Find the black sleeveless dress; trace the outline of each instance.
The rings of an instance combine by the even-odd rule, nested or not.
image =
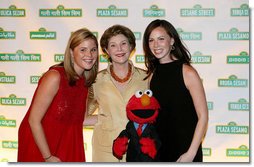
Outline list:
[[[191,143],[194,133],[196,125],[198,120],[192,99],[190,94],[184,83],[182,70],[183,64],[180,60],[176,60],[176,61],[164,64],[159,64],[153,75],[151,80],[150,87],[153,92],[154,97],[160,102],[161,108],[158,118],[156,122],[156,127],[160,138],[162,143],[161,150],[160,148],[159,153],[160,161],[165,162],[175,162],[181,155],[187,151]],[[203,158],[201,145],[201,143],[197,152],[196,156],[193,161],[196,162],[202,162]]]

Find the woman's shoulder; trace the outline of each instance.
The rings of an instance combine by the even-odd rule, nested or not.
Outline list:
[[[135,66],[134,70],[135,68],[135,72],[137,72],[141,74],[146,75],[146,70],[143,69]]]
[[[134,79],[136,83],[145,84],[146,86],[148,85],[148,81],[150,80],[144,78],[147,78],[147,74],[145,70],[141,68],[137,67],[133,68],[135,69],[135,71],[133,75],[133,79]]]
[[[95,83],[107,81],[110,77],[109,73],[108,73],[107,69],[102,69],[104,70],[100,70],[97,75]]]
[[[47,77],[54,78],[60,78],[60,74],[61,76],[60,71],[62,70],[58,70],[54,68],[50,68],[44,75]]]
[[[58,71],[54,69],[50,69],[46,72],[45,72],[40,80],[40,84],[42,82],[46,83],[45,82],[59,83],[61,79],[61,75],[60,75],[59,71]]]
[[[183,73],[188,76],[190,76],[190,77],[198,74],[196,69],[192,66],[191,65],[183,64],[183,68],[182,66],[183,70]]]
[[[106,76],[109,74],[107,70],[108,69],[102,69],[104,70],[100,70],[97,75],[97,78],[100,77],[98,78]]]
[[[51,70],[54,70],[62,73],[63,72],[65,71],[63,66],[55,65],[56,66],[52,66],[49,68],[49,72]]]
[[[201,80],[201,79],[197,71],[193,66],[189,65],[183,64],[183,73],[184,79],[186,83],[186,85],[188,85],[192,83],[200,82]]]

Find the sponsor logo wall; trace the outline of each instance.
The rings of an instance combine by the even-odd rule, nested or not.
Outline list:
[[[65,48],[69,37],[72,32],[82,27],[88,27],[99,39],[106,28],[115,24],[122,24],[129,27],[135,34],[137,45],[136,51],[131,58],[135,65],[145,69],[142,45],[143,32],[148,24],[155,19],[166,19],[176,27],[180,36],[192,54],[193,65],[200,74],[205,88],[209,113],[209,126],[203,144],[204,162],[249,162],[250,153],[250,76],[249,72],[250,56],[250,37],[249,22],[250,12],[248,0],[208,0],[204,1],[186,0],[137,0],[106,0],[102,1],[94,0],[74,0],[70,1],[62,0],[51,1],[47,0],[42,1],[26,0],[22,1],[16,0],[0,0],[0,103],[0,162],[16,162],[18,145],[18,128],[29,106],[38,81],[44,72],[52,65],[62,61]],[[91,140],[93,129],[89,127],[84,127],[84,142],[87,162],[92,160]],[[106,68],[107,61],[104,55],[100,51],[100,69]]]

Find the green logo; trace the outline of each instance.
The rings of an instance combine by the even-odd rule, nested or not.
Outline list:
[[[15,53],[0,53],[0,61],[17,61],[32,62],[41,61],[41,55],[39,54],[26,54],[21,50],[19,50]]]
[[[56,62],[60,62],[64,61],[64,54],[55,54],[54,57],[54,61]]]
[[[249,32],[238,32],[238,29],[234,28],[231,28],[229,32],[218,32],[217,35],[217,39],[220,40],[249,40]]]
[[[248,100],[241,98],[243,99],[239,99],[238,102],[229,102],[228,105],[228,109],[232,111],[249,111],[249,102],[246,101]]]
[[[141,40],[141,32],[134,32],[134,33],[136,40]]]
[[[48,31],[44,28],[40,28],[39,31],[30,31],[30,39],[45,39],[47,40],[56,39],[56,32],[48,32],[50,31],[46,32]]]
[[[16,37],[16,32],[14,31],[4,31],[4,29],[0,27],[0,39],[15,39]]]
[[[250,58],[247,52],[241,52],[240,55],[228,55],[227,58],[227,64],[249,64],[249,58]]]
[[[92,32],[95,37],[98,38],[98,32]]]
[[[16,76],[5,76],[7,75],[3,72],[0,72],[0,83],[8,84],[12,84],[16,83]]]
[[[213,102],[207,102],[208,111],[209,110],[213,110]]]
[[[136,55],[135,60],[136,63],[144,63],[145,62],[144,55]]]
[[[118,8],[114,5],[111,5],[107,8],[109,9],[97,9],[97,17],[127,17],[128,15],[128,9],[116,9]]]
[[[151,9],[143,9],[143,17],[165,17],[166,14],[165,9],[159,9],[157,5],[153,5],[149,8]]]
[[[231,8],[230,13],[231,11],[231,16],[234,16],[232,17],[237,16],[249,16],[249,9],[250,11],[248,4],[243,4],[239,7],[241,8]]]
[[[0,127],[16,127],[16,120],[12,120],[4,119],[6,118],[2,115],[0,115]]]
[[[184,8],[180,10],[180,15],[183,17],[214,17],[215,15],[215,9],[213,8],[203,8],[203,10],[201,5],[196,5],[192,8]]]
[[[204,156],[211,156],[212,152],[211,148],[202,148],[203,157]]]
[[[249,157],[249,150],[247,146],[243,145],[242,145],[238,148],[230,148],[226,149],[226,156],[231,157]]]
[[[17,98],[16,95],[12,94],[10,95],[8,96],[10,97],[1,97],[0,99],[1,105],[5,105],[16,106],[25,106],[26,104],[26,99],[24,98]]]
[[[196,52],[192,55],[191,59],[192,63],[197,64],[211,64],[211,56],[207,55],[202,55],[202,53],[200,52]]]
[[[182,40],[202,40],[202,32],[185,32],[180,28],[178,28],[177,31],[178,32],[180,37],[181,37]]]
[[[30,76],[30,83],[33,84],[37,84],[38,83],[40,78],[42,77],[40,76]]]
[[[2,141],[2,148],[11,149],[17,149],[18,147],[18,142],[16,141]]]
[[[56,9],[39,9],[39,16],[42,17],[82,17],[82,9],[65,9],[63,5],[58,5]]]
[[[99,61],[103,63],[104,63],[108,62],[107,55],[105,54],[101,54],[99,57]]]
[[[10,9],[4,9],[0,8],[0,17],[25,17],[26,13],[25,9],[17,9],[15,5],[12,5],[8,8]]]
[[[233,75],[232,75],[227,79],[218,79],[218,86],[221,87],[247,87],[248,85],[248,80],[246,79],[238,79],[237,76]]]
[[[239,126],[234,122],[229,122],[228,125],[216,125],[216,133],[221,134],[249,134],[249,127],[247,126]]]

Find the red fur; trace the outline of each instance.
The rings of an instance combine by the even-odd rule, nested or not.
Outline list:
[[[137,98],[134,94],[134,96],[132,96],[128,103],[126,107],[127,115],[128,119],[132,121],[136,122],[140,124],[149,123],[154,123],[158,114],[158,110],[160,107],[159,103],[158,102],[155,98],[154,96],[150,97],[150,104],[147,106],[143,106],[141,102],[141,98]],[[136,109],[140,110],[143,109],[141,110],[151,109],[155,111],[154,115],[148,118],[141,118],[135,115],[130,111],[133,110],[138,110]]]
[[[144,154],[148,154],[150,157],[154,159],[157,153],[157,152],[154,140],[150,138],[141,138],[139,142],[140,142],[141,146],[141,150]]]
[[[115,156],[119,159],[122,159],[123,155],[123,153],[124,155],[127,149],[128,139],[127,137],[120,137],[116,139],[115,139],[113,143],[113,152]]]

